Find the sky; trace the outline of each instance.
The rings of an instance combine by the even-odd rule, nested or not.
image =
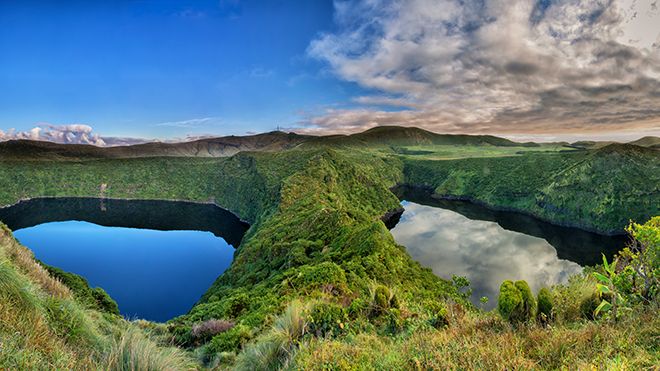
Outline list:
[[[244,135],[281,129],[312,134],[351,133],[382,125],[418,126],[439,133],[493,134],[521,140],[634,139],[647,135],[660,135],[660,13],[657,0],[354,0],[262,0],[218,0],[178,1],[170,0],[64,1],[0,0],[0,140],[23,138],[103,145],[129,144],[147,140],[185,140],[209,136]]]

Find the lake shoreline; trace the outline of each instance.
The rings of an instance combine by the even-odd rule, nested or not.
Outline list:
[[[485,208],[494,211],[511,212],[537,219],[537,220],[561,227],[575,228],[584,231],[610,237],[623,236],[628,235],[623,231],[604,231],[577,223],[561,222],[544,217],[530,211],[520,209],[511,207],[493,205],[483,201],[467,196],[444,195],[436,193],[432,186],[411,184],[407,183],[399,183],[389,189],[398,197],[397,189],[409,189],[426,192],[429,197],[437,200],[458,201],[465,201]]]

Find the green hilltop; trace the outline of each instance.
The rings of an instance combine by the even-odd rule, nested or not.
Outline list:
[[[526,213],[551,222],[609,233],[623,233],[630,219],[643,223],[660,213],[660,157],[657,150],[629,144],[614,144],[593,150],[572,150],[560,144],[521,144],[490,136],[441,135],[414,128],[385,127],[347,136],[313,137],[275,132],[256,137],[230,139],[237,152],[212,150],[212,143],[226,145],[229,139],[219,138],[181,144],[153,144],[117,149],[22,142],[0,144],[0,204],[9,205],[26,198],[64,196],[183,200],[212,202],[226,208],[251,224],[229,269],[221,275],[189,313],[163,324],[126,321],[113,314],[112,304],[81,281],[54,269],[30,273],[38,264],[25,257],[19,261],[10,252],[19,247],[7,230],[0,240],[0,265],[13,279],[0,294],[0,344],[10,344],[9,351],[0,353],[0,368],[59,367],[77,369],[130,367],[117,361],[130,359],[134,368],[150,368],[331,369],[538,368],[543,369],[604,367],[650,368],[657,364],[657,304],[640,305],[622,322],[593,321],[590,304],[602,302],[594,296],[596,285],[589,272],[572,278],[567,285],[550,288],[555,307],[551,327],[531,322],[524,326],[511,325],[494,312],[485,313],[468,302],[464,279],[443,280],[416,262],[394,241],[382,218],[401,209],[391,188],[399,184],[429,188],[439,197],[468,199],[491,207]],[[17,333],[30,333],[27,324],[35,319],[44,326],[38,331],[53,342],[26,342]],[[67,295],[54,294],[48,287],[54,276],[77,287],[57,287]],[[19,316],[13,308],[31,300],[30,318]],[[22,297],[17,288],[30,286],[30,298]],[[67,336],[75,324],[80,337]],[[19,349],[26,349],[31,357],[20,358]]]

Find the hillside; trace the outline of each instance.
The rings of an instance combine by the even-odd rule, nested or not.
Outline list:
[[[418,160],[409,158],[404,159],[404,181],[407,185],[430,187],[438,197],[466,199],[500,209],[520,211],[555,223],[610,233],[620,233],[629,219],[644,221],[660,212],[660,155],[654,150],[627,144],[612,144],[598,150],[572,153],[529,153],[524,156],[496,158],[476,158],[441,161]]]
[[[227,157],[242,151],[279,151],[292,148],[304,142],[309,137],[291,133],[271,132],[249,136],[232,136],[203,139],[188,142],[172,143],[153,142],[128,146],[106,147],[99,147],[88,145],[59,144],[48,142],[24,140],[14,140],[0,143],[0,157],[5,158],[34,159],[98,158],[127,158],[167,156],[172,157]]]
[[[628,143],[631,144],[646,147],[660,149],[660,137],[651,136],[647,136],[634,141]]]
[[[0,143],[0,157],[7,159],[71,159],[159,157],[228,157],[240,152],[255,151],[276,152],[294,148],[304,144],[308,148],[320,146],[363,146],[424,145],[430,144],[443,145],[506,146],[523,146],[532,147],[537,145],[533,143],[520,144],[505,139],[492,136],[454,135],[434,133],[417,128],[409,128],[393,126],[385,126],[371,129],[361,133],[349,135],[310,136],[278,131],[248,136],[231,136],[202,139],[188,142],[172,143],[153,142],[128,146],[100,147],[85,145],[60,144],[49,142],[25,140],[13,140]]]
[[[394,240],[381,217],[401,208],[390,188],[398,184],[432,187],[438,196],[465,198],[494,207],[532,214],[552,222],[608,232],[620,232],[631,218],[642,222],[659,211],[660,158],[654,150],[632,145],[611,145],[598,150],[563,152],[533,152],[504,156],[438,160],[418,159],[377,143],[372,147],[304,143],[288,150],[241,152],[229,157],[81,158],[70,161],[0,158],[0,205],[12,204],[23,198],[51,196],[186,200],[217,203],[251,224],[229,269],[219,277],[190,312],[163,324],[124,322],[85,306],[74,297],[70,316],[84,316],[84,331],[99,331],[104,346],[66,341],[67,331],[55,332],[68,317],[48,320],[48,308],[35,311],[50,326],[42,331],[58,343],[48,347],[72,354],[59,364],[50,359],[56,356],[38,347],[46,358],[35,358],[37,367],[51,362],[61,368],[98,368],[118,351],[112,345],[136,331],[148,354],[174,353],[179,363],[194,353],[199,367],[251,369],[302,368],[366,368],[372,365],[385,369],[417,368],[535,368],[550,369],[624,364],[631,369],[650,367],[657,358],[652,331],[658,320],[653,309],[639,308],[624,322],[613,325],[590,321],[593,311],[580,308],[593,302],[594,283],[588,274],[577,276],[567,285],[551,288],[557,304],[556,320],[550,329],[535,321],[523,327],[512,326],[497,314],[480,311],[467,301],[465,281],[441,279],[415,261]],[[18,324],[15,298],[0,296],[0,334],[3,344],[14,344],[7,360],[0,358],[0,368],[16,368],[21,337],[15,335]],[[424,132],[394,130],[394,139],[417,144],[424,140]],[[199,326],[209,326],[216,320],[230,321],[233,327],[199,336]],[[34,284],[38,278],[22,276],[14,280],[21,287]],[[69,283],[83,286],[84,302],[91,302],[89,292],[79,280],[67,279]],[[37,288],[39,303],[51,300]],[[187,350],[171,352],[164,344]],[[53,268],[49,274],[62,275]]]

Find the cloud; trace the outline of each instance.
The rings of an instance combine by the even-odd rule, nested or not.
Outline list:
[[[165,122],[155,124],[152,126],[178,127],[176,128],[194,128],[206,126],[212,126],[217,124],[220,118],[217,117],[207,117],[203,118],[197,118],[179,121]]]
[[[420,126],[443,132],[492,133],[563,132],[567,131],[594,132],[657,128],[660,118],[660,24],[658,8],[626,0],[537,0],[493,0],[465,2],[461,0],[363,0],[359,1],[335,1],[335,20],[339,31],[321,35],[309,44],[308,54],[327,63],[331,71],[342,79],[356,83],[375,92],[372,96],[357,97],[352,102],[358,106],[340,110],[334,109],[302,120],[303,131],[346,132],[377,125],[395,124]],[[404,107],[398,111],[380,109],[374,105]],[[642,9],[644,17],[636,16]]]
[[[47,141],[65,144],[86,144],[100,146],[108,146],[129,145],[147,142],[147,140],[135,138],[111,137],[103,137],[94,133],[91,126],[82,124],[56,125],[46,123],[42,123],[37,126],[27,131],[16,131],[14,128],[7,131],[0,130],[0,141],[14,140],[21,139]]]

